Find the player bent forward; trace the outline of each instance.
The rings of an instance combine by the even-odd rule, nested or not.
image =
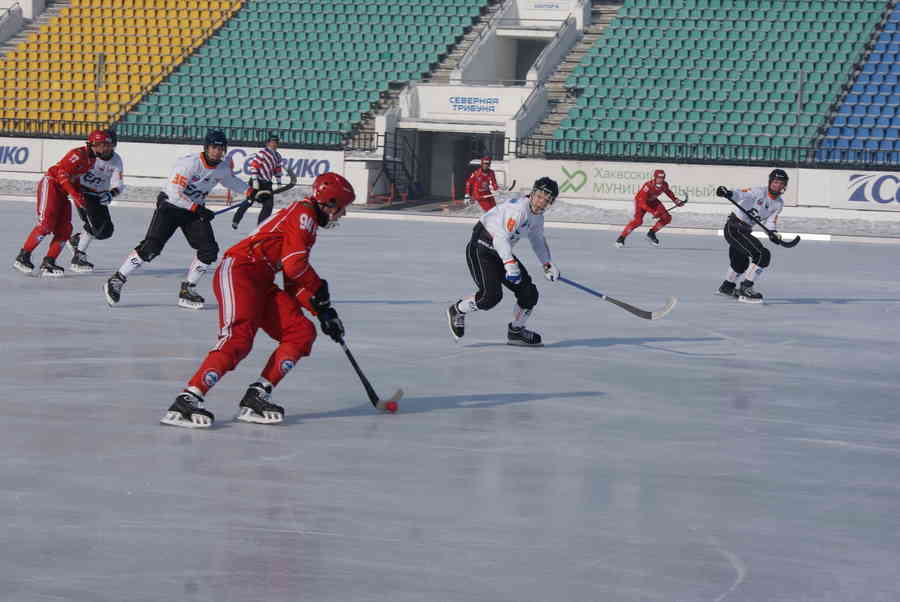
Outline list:
[[[502,286],[513,292],[517,301],[512,322],[508,324],[508,345],[541,346],[541,335],[524,327],[538,300],[538,291],[526,269],[511,250],[522,235],[527,235],[534,251],[543,266],[544,274],[549,281],[555,281],[560,273],[551,260],[550,252],[544,234],[544,212],[555,200],[558,194],[558,184],[546,176],[536,181],[530,195],[513,199],[495,207],[482,216],[477,223],[466,249],[467,262],[470,273],[479,289],[475,294],[461,299],[448,308],[447,313],[451,334],[458,340],[464,336],[465,315],[476,310],[488,310],[497,305],[502,297]]]
[[[249,185],[233,175],[233,162],[226,158],[227,138],[222,131],[211,130],[206,135],[202,152],[185,156],[177,160],[172,173],[157,198],[157,205],[144,238],[126,258],[117,272],[109,278],[103,289],[108,305],[113,306],[119,303],[122,289],[129,275],[146,262],[150,262],[159,255],[176,230],[180,228],[190,246],[197,251],[180,288],[178,306],[192,309],[202,309],[205,300],[195,291],[196,285],[217,259],[219,250],[211,225],[215,213],[206,206],[206,198],[215,185],[220,183],[236,193],[250,195]]]
[[[316,239],[318,227],[332,227],[346,212],[346,207],[356,198],[353,188],[346,179],[336,173],[324,173],[314,180],[311,196],[281,209],[249,236],[227,250],[214,275],[213,289],[219,305],[219,340],[161,420],[163,424],[193,428],[211,426],[215,416],[201,406],[206,394],[226,373],[234,369],[251,350],[257,330],[261,328],[278,343],[257,381],[250,385],[239,405],[238,421],[272,425],[283,421],[284,409],[271,401],[271,391],[302,357],[309,355],[316,336],[315,326],[303,314],[301,306],[317,316],[323,333],[337,342],[342,340],[344,329],[335,309],[331,306],[328,283],[320,278],[309,262],[309,256]],[[283,290],[274,283],[278,271],[283,271],[285,286]]]
[[[774,244],[780,243],[780,235],[776,232],[777,219],[784,206],[783,195],[788,185],[788,176],[783,169],[775,169],[769,173],[768,185],[733,191],[719,185],[716,191],[717,196],[736,201],[746,212],[739,210],[730,214],[724,227],[724,236],[729,245],[730,270],[718,290],[719,294],[732,297],[737,297],[739,301],[750,303],[763,303],[763,295],[754,289],[754,284],[771,262],[771,253],[752,234],[754,222],[746,213],[753,215],[771,231],[770,238]],[[735,283],[742,277],[739,288]]]

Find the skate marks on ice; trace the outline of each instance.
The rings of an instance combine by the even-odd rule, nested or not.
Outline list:
[[[720,358],[736,356],[736,351],[718,352],[701,352],[687,351],[655,345],[653,343],[665,344],[670,343],[674,344],[685,343],[716,344],[726,341],[729,337],[716,336],[714,337],[621,337],[578,339],[570,339],[543,344],[545,349],[554,350],[573,348],[606,348],[620,346],[642,347],[646,349],[690,357],[720,357]],[[464,349],[484,349],[507,346],[505,342],[478,342],[465,345]]]
[[[840,305],[863,304],[893,304],[900,303],[900,298],[769,298],[765,300],[765,304],[770,305],[812,305],[829,304]]]
[[[415,414],[444,410],[465,410],[489,408],[534,402],[550,402],[568,399],[586,399],[606,397],[606,393],[602,391],[568,391],[539,393],[527,392],[437,396],[404,396],[404,405],[395,416],[400,417],[404,415]],[[284,424],[311,420],[379,415],[374,413],[370,404],[359,404],[352,407],[323,412],[297,413],[285,417]]]

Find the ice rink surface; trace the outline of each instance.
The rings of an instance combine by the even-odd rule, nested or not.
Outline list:
[[[773,249],[774,265],[757,285],[768,301],[759,307],[713,295],[727,268],[727,246],[721,237],[659,234],[664,246],[651,249],[639,229],[624,250],[613,249],[614,232],[548,229],[548,242],[564,275],[616,297],[653,310],[674,294],[681,302],[665,320],[648,322],[563,284],[545,282],[526,240],[516,248],[542,294],[529,326],[543,335],[547,347],[527,350],[504,344],[514,301],[507,295],[497,309],[469,316],[466,339],[456,344],[448,333],[444,308],[473,287],[463,260],[470,225],[347,218],[336,231],[320,232],[312,263],[329,283],[356,357],[382,396],[401,386],[407,391],[397,415],[375,414],[341,349],[323,336],[273,395],[289,414],[280,427],[232,422],[238,401],[275,345],[261,332],[251,355],[209,394],[206,406],[218,416],[215,429],[198,431],[160,426],[157,422],[216,339],[216,314],[209,276],[199,287],[211,307],[198,312],[175,307],[176,295],[192,253],[178,232],[159,258],[128,279],[119,308],[107,308],[100,287],[144,234],[150,209],[114,207],[115,236],[88,249],[98,271],[55,279],[29,278],[9,268],[1,273],[4,417],[0,423],[2,543],[0,599],[12,601],[510,601],[894,601],[900,597],[900,488],[900,376],[897,369],[900,293],[894,245],[803,242],[794,249]],[[0,202],[3,255],[10,265],[33,223],[33,204]],[[222,218],[213,223],[223,250],[240,238]],[[248,214],[241,235],[248,233],[256,215]]]

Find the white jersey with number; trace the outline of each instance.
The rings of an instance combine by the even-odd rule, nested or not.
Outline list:
[[[163,188],[163,192],[167,195],[169,203],[188,210],[194,210],[196,206],[205,204],[206,197],[215,185],[220,184],[238,194],[244,195],[249,185],[233,174],[233,163],[230,158],[225,160],[214,166],[207,163],[202,152],[181,157],[176,162],[171,175]]]
[[[530,208],[530,202],[527,196],[509,200],[496,206],[483,215],[480,220],[484,227],[492,237],[492,245],[504,263],[511,261],[513,257],[513,247],[523,235],[527,236],[535,253],[542,264],[551,262],[550,252],[544,236],[544,214],[533,214]]]
[[[785,205],[781,195],[774,199],[769,195],[767,186],[752,187],[754,188],[733,190],[733,199],[745,210],[749,212],[754,211],[760,221],[770,230],[776,230],[778,216]],[[755,223],[743,211],[737,210],[733,213],[743,222],[752,227]]]
[[[79,177],[79,182],[82,188],[94,192],[107,192],[117,188],[120,194],[125,188],[123,180],[123,162],[121,158],[117,153],[113,152],[113,154],[109,160],[104,160],[98,156],[90,170]]]

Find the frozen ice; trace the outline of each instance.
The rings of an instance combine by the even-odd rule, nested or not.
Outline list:
[[[528,327],[541,333],[547,346],[532,350],[504,344],[513,303],[508,294],[495,310],[469,315],[465,339],[454,343],[443,315],[448,304],[474,289],[463,259],[470,224],[371,220],[349,215],[335,231],[321,232],[311,260],[330,287],[353,353],[381,396],[403,386],[406,394],[396,415],[376,414],[340,348],[323,335],[272,397],[288,411],[282,426],[256,426],[231,421],[243,391],[258,375],[274,343],[260,332],[253,352],[206,397],[218,423],[206,432],[160,426],[158,420],[216,340],[216,306],[208,276],[198,287],[209,307],[195,312],[176,307],[178,290],[192,253],[178,232],[158,258],[128,279],[119,307],[107,308],[100,287],[144,234],[150,208],[113,207],[114,237],[93,243],[87,255],[98,271],[51,280],[27,277],[10,268],[1,272],[4,360],[0,365],[0,384],[7,395],[0,427],[2,543],[0,597],[12,601],[447,601],[889,601],[900,591],[897,470],[900,459],[900,377],[897,369],[900,293],[895,246],[805,241],[793,249],[773,249],[774,265],[758,282],[767,304],[748,307],[714,294],[728,267],[726,243],[719,237],[660,232],[663,247],[651,248],[638,231],[624,250],[613,249],[616,232],[547,228],[549,245],[564,276],[636,305],[655,310],[672,294],[681,301],[662,321],[645,321],[564,284],[546,282],[526,240],[516,247],[542,294]],[[35,219],[33,203],[1,202],[2,251],[10,265]],[[222,217],[213,223],[223,251],[253,228],[253,213],[236,233]]]

